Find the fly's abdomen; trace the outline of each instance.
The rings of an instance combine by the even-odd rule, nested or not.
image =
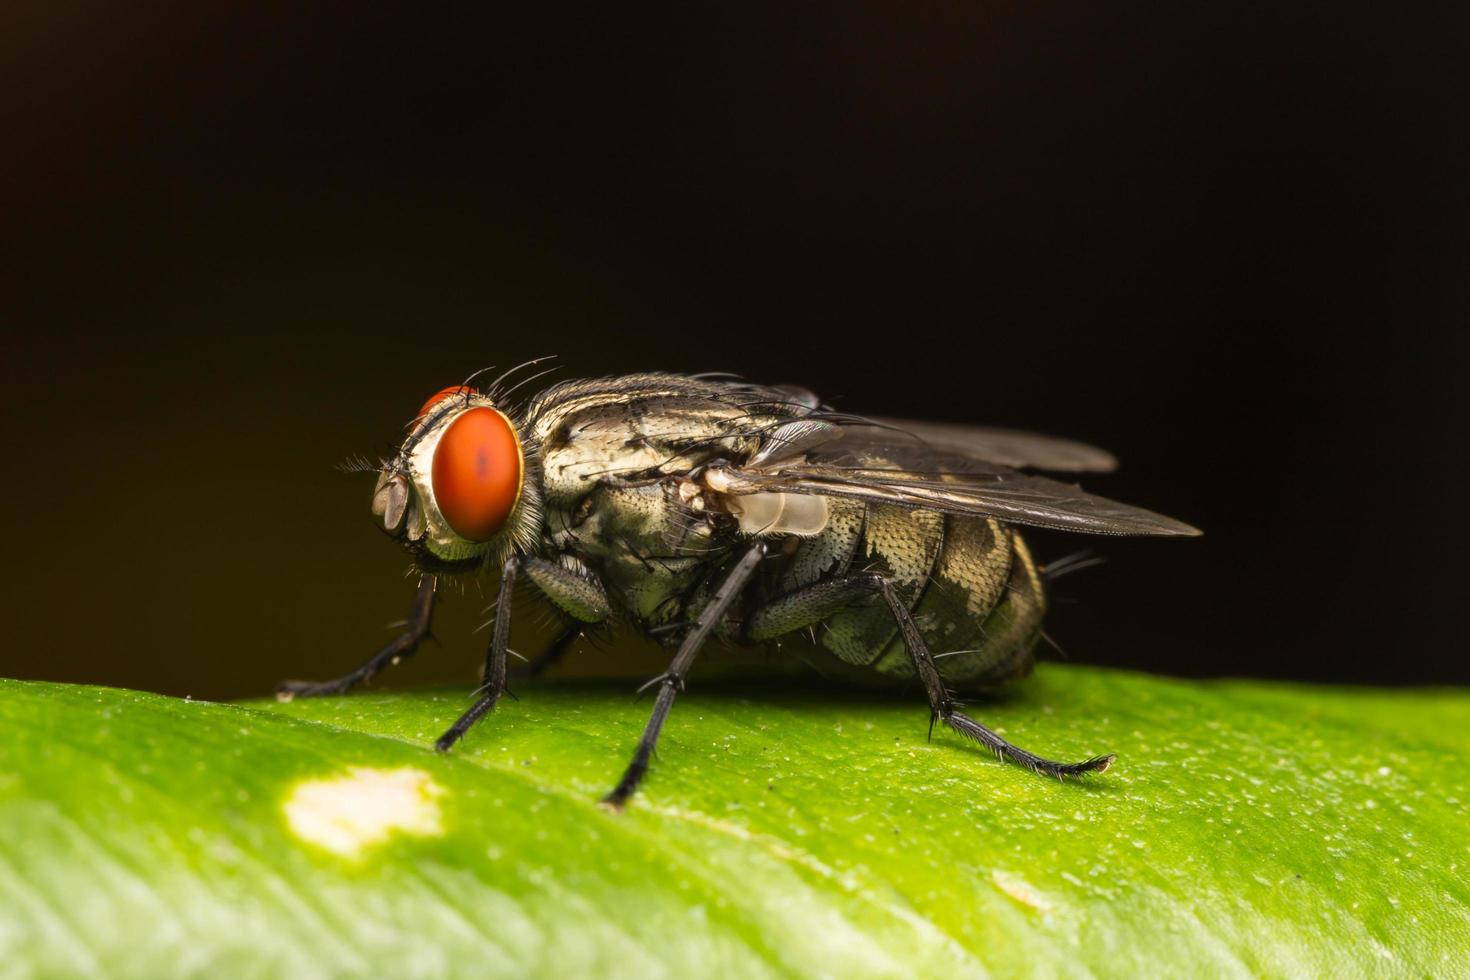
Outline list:
[[[862,528],[848,570],[880,573],[891,583],[900,600],[911,609],[918,604],[930,580],[930,576],[944,548],[946,516],[938,512],[875,504],[866,506]],[[856,667],[873,668],[899,633],[889,608],[879,600],[851,607],[826,619],[820,632],[820,644],[839,660]]]
[[[974,655],[955,657],[956,665],[948,674],[941,660],[939,671],[955,684],[984,685],[1000,683],[1023,675],[1029,671],[1034,661],[1034,648],[1040,636],[1045,607],[1045,595],[1041,576],[1024,541],[1018,533],[1011,531],[1012,564],[1005,589],[984,624],[980,643]]]
[[[895,507],[869,506],[863,536],[851,567],[885,574],[909,608],[936,659],[946,683],[962,687],[995,684],[1027,672],[1045,606],[1040,577],[1021,537],[1001,522]],[[827,620],[819,639],[827,651],[846,663],[897,679],[914,677],[913,666],[889,610],[880,602],[840,612]]]

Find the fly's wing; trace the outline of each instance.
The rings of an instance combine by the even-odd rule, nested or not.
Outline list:
[[[847,424],[842,427],[844,445],[879,450],[894,448],[901,450],[924,446],[936,451],[982,462],[1017,468],[1032,468],[1057,472],[1108,472],[1117,468],[1117,459],[1105,450],[1076,441],[1016,430],[882,418],[868,418],[869,424]]]
[[[1069,484],[1017,470],[1022,467],[1064,472],[1098,472],[1114,470],[1117,460],[1106,451],[1075,441],[1011,430],[844,415],[823,409],[815,397],[802,389],[745,387],[747,395],[779,405],[795,417],[762,429],[760,446],[740,466],[722,465],[706,471],[703,478],[714,491],[737,495],[766,493],[832,496],[951,513],[1074,532],[1116,535],[1192,536],[1201,533],[1189,525],[1152,512],[1097,496]]]
[[[713,489],[727,494],[784,493],[824,495],[978,517],[992,517],[1005,522],[1075,532],[1111,535],[1198,536],[1199,530],[1171,518],[1084,492],[1080,487],[996,465],[967,460],[964,472],[884,468],[891,460],[849,464],[807,460],[770,469],[723,467],[709,471],[705,478]]]

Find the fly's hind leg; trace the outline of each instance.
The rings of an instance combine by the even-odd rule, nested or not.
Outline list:
[[[886,579],[875,575],[878,589],[897,622],[907,650],[926,691],[931,709],[931,730],[934,719],[940,720],[953,730],[986,746],[1000,757],[1024,766],[1036,773],[1060,778],[1104,771],[1113,763],[1115,756],[1109,754],[1074,763],[1062,763],[1043,758],[1013,745],[996,733],[959,711],[952,696],[943,684],[932,655],[908,609],[897,596]]]
[[[420,580],[410,615],[404,622],[402,632],[365,663],[349,673],[335,679],[321,682],[285,681],[277,686],[276,695],[280,701],[289,701],[296,697],[326,696],[343,693],[368,681],[387,667],[413,655],[422,640],[430,635],[431,618],[435,600],[436,578],[432,575],[423,575]]]
[[[1062,763],[1043,758],[1014,745],[959,710],[953,697],[945,687],[932,655],[909,611],[885,578],[875,573],[860,573],[810,586],[770,603],[749,618],[745,633],[750,640],[770,639],[817,623],[866,596],[878,593],[895,618],[906,648],[927,694],[931,711],[931,731],[934,721],[940,721],[957,732],[984,745],[998,755],[1040,774],[1062,777],[1105,771],[1116,758],[1112,755],[1100,756],[1074,763]]]

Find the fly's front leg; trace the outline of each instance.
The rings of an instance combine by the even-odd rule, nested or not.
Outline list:
[[[1038,773],[1060,777],[1105,771],[1116,757],[1105,755],[1075,763],[1061,763],[1046,759],[1013,745],[996,733],[959,711],[952,696],[945,687],[932,655],[909,611],[883,576],[873,573],[862,573],[810,586],[768,604],[749,618],[746,629],[747,638],[755,640],[771,639],[819,622],[864,596],[880,595],[896,620],[906,648],[926,692],[931,710],[931,731],[934,720],[939,720],[957,732],[988,747],[1000,757],[1020,764]]]
[[[604,623],[611,615],[611,607],[604,588],[585,565],[571,557],[565,557],[561,564],[534,558],[524,560],[523,568],[528,578],[564,613],[575,621],[555,638],[545,650],[528,663],[521,672],[525,676],[536,677],[561,660],[588,625]]]
[[[765,553],[765,543],[757,543],[741,558],[716,591],[712,599],[700,614],[693,628],[685,638],[668,669],[644,687],[659,685],[659,691],[649,720],[635,750],[634,756],[617,785],[601,800],[604,805],[615,810],[621,810],[646,774],[659,734],[696,655],[714,627],[718,624],[751,576]]]
[[[594,574],[579,561],[569,557],[562,564],[534,557],[523,559],[523,567],[527,576],[549,600],[570,617],[584,624],[602,623],[611,616],[612,609],[604,587]]]
[[[423,575],[420,580],[411,612],[403,625],[403,631],[360,667],[336,679],[321,682],[285,681],[277,686],[276,693],[278,700],[289,701],[296,697],[324,696],[343,693],[368,681],[388,666],[398,664],[402,659],[412,656],[423,639],[430,635],[431,618],[435,600],[436,578],[432,575]]]
[[[612,613],[602,585],[589,573],[580,572],[539,558],[512,556],[505,561],[495,609],[492,637],[487,651],[483,685],[475,702],[436,742],[437,751],[447,751],[493,708],[506,689],[507,656],[514,586],[518,573],[522,571],[559,607],[582,623],[601,622]],[[566,638],[568,643],[575,638],[573,634]]]

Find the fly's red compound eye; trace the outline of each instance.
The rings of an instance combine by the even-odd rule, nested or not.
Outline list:
[[[514,430],[507,418],[495,409],[483,406],[468,409],[452,421],[441,437],[434,451],[431,472],[431,483],[438,508],[451,528],[462,537],[472,541],[488,541],[503,527],[518,499],[523,479],[521,450]]]
[[[421,421],[445,400],[451,397],[464,395],[472,393],[472,389],[462,386],[454,386],[443,389],[432,396],[426,401],[414,418]]]

